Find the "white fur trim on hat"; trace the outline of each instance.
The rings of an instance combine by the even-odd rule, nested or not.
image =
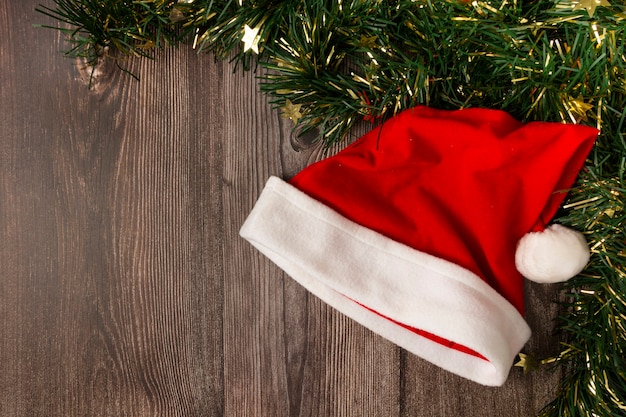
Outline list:
[[[458,265],[406,246],[353,222],[279,178],[271,177],[239,233],[303,286],[331,306],[396,344],[447,370],[484,385],[501,385],[505,382],[515,357],[530,336],[530,329],[516,308],[474,273]],[[415,333],[409,327],[424,331],[477,352],[481,357],[465,353]]]
[[[517,269],[524,276],[530,280],[541,283],[553,283],[566,281],[580,273],[589,261],[590,253],[586,240],[582,233],[557,224],[553,224],[541,232],[531,232],[522,237],[518,244],[515,259]]]

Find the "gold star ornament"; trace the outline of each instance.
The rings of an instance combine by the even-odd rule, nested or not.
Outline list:
[[[285,105],[282,109],[283,114],[283,118],[287,118],[291,119],[296,124],[302,116],[301,110],[302,104],[294,104],[287,98]]]
[[[519,360],[514,366],[523,368],[523,371],[525,375],[530,372],[537,370],[540,366],[540,362],[532,355],[527,355],[519,352]]]
[[[575,98],[567,95],[563,103],[565,108],[574,122],[577,123],[581,120],[588,121],[587,112],[593,109],[594,105],[590,103],[585,102],[582,96]]]
[[[590,18],[595,14],[596,7],[600,6],[607,7],[611,5],[608,0],[579,0],[577,4],[574,6],[573,10],[577,10],[586,9]]]
[[[361,35],[360,42],[359,40],[358,46],[363,48],[372,49],[376,48],[377,46],[377,36],[374,36],[368,37],[364,35]]]
[[[260,37],[258,34],[260,27],[257,27],[253,29],[246,24],[244,27],[244,35],[242,41],[244,44],[244,52],[251,50],[258,55],[259,51],[258,46],[260,41]]]

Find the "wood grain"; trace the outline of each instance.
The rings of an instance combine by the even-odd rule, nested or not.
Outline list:
[[[92,90],[87,88],[90,71],[80,62],[65,58],[59,51],[67,46],[56,32],[31,26],[51,22],[33,10],[39,1],[0,2],[0,406],[0,416],[72,416],[533,416],[549,399],[559,375],[545,371],[525,376],[516,368],[503,388],[486,388],[448,374],[380,338],[313,297],[238,236],[238,231],[270,174],[289,178],[322,154],[314,147],[296,152],[291,127],[260,93],[255,74],[235,71],[232,65],[183,47],[158,52],[155,60],[131,59],[121,63],[141,78],[137,82],[107,61],[98,67]],[[528,320],[536,331],[527,349],[543,355],[554,351],[558,343],[551,335],[555,288],[528,284]]]

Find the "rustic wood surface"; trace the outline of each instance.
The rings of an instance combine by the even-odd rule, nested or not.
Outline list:
[[[237,235],[239,228],[270,174],[288,178],[321,155],[315,147],[304,148],[291,136],[291,127],[259,92],[256,76],[182,46],[159,52],[155,60],[135,59],[122,63],[142,79],[138,82],[106,61],[97,70],[93,88],[87,89],[88,71],[81,62],[63,57],[67,45],[56,31],[32,27],[36,23],[54,23],[33,10],[42,0],[0,1],[0,416],[385,416],[532,416],[551,399],[560,375],[548,370],[524,376],[517,367],[502,388],[486,388],[443,371],[380,338],[311,296]],[[556,288],[528,284],[527,318],[535,332],[525,350],[543,355],[556,351],[558,342],[551,336]]]

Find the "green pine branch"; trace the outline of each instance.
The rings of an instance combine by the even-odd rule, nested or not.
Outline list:
[[[541,416],[551,417],[590,416],[608,417],[626,415],[626,241],[624,199],[626,191],[623,175],[626,161],[622,158],[618,165],[606,164],[611,158],[603,157],[585,172],[568,205],[569,213],[560,220],[585,230],[593,253],[592,262],[583,274],[567,282],[564,286],[564,291],[567,295],[562,314],[559,319],[559,328],[565,338],[562,352],[553,360],[567,372],[559,385],[560,393],[542,412]]]

